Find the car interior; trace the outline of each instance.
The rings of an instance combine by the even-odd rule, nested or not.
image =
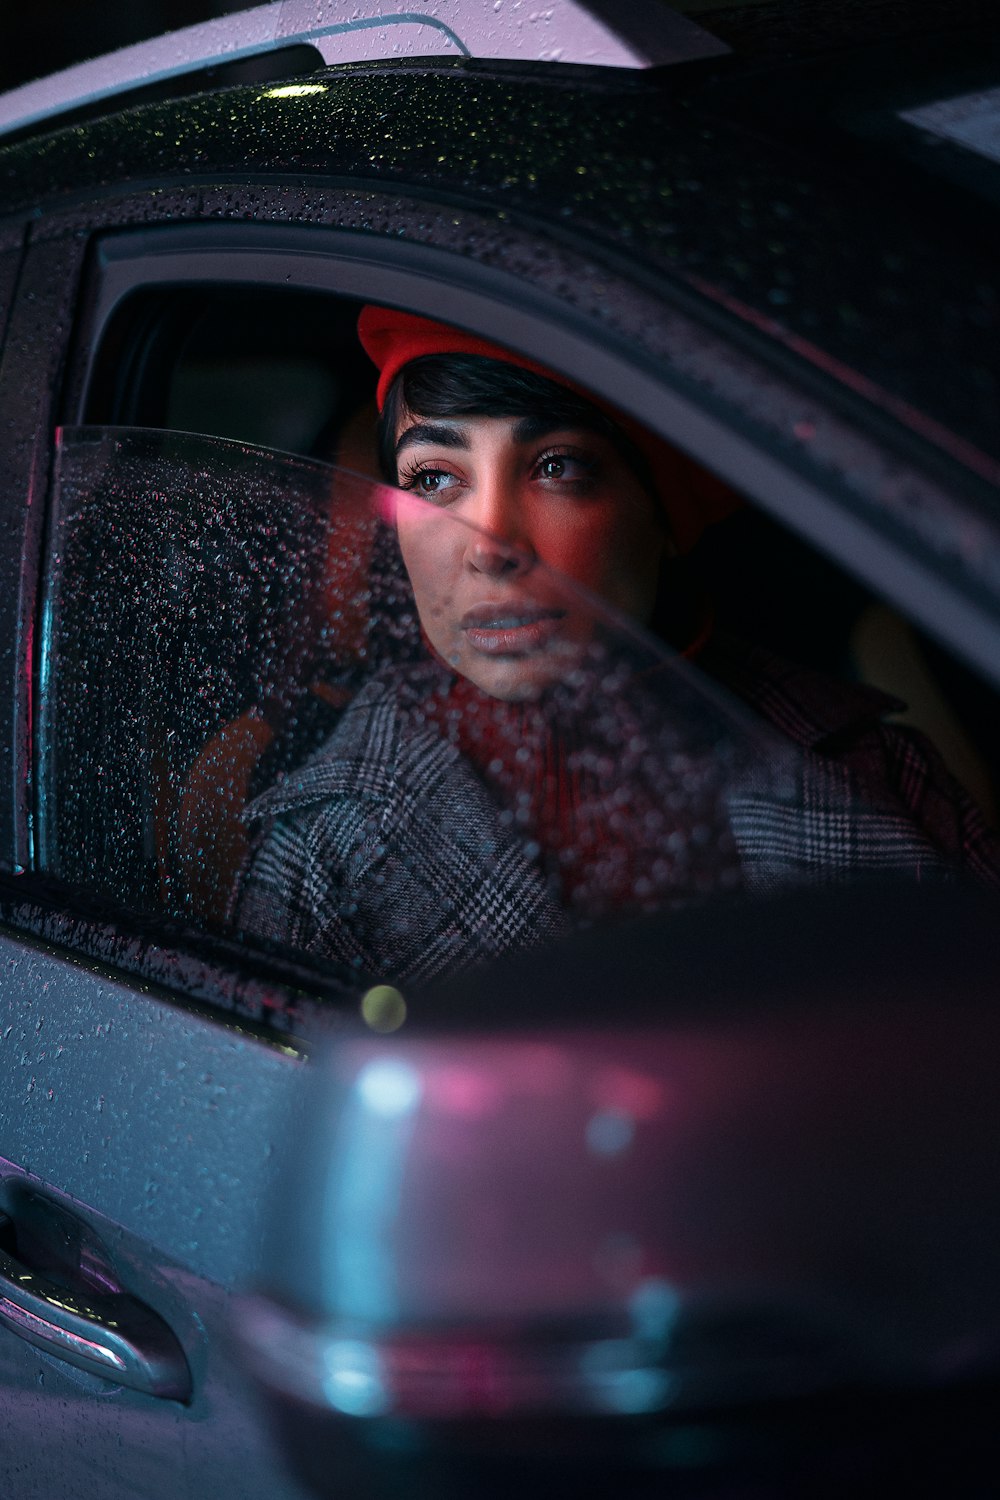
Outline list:
[[[374,372],[356,339],[358,300],[294,288],[194,286],[144,289],[124,299],[109,322],[91,363],[77,433],[144,433],[123,472],[98,481],[89,470],[94,444],[66,449],[62,507],[74,486],[87,496],[82,538],[66,560],[57,608],[62,621],[56,681],[68,702],[102,669],[99,643],[108,627],[137,641],[136,673],[148,681],[148,660],[163,661],[153,701],[133,683],[142,728],[108,714],[101,753],[83,743],[92,729],[74,714],[57,715],[46,742],[56,805],[42,821],[46,867],[71,882],[100,868],[109,899],[224,926],[248,845],[241,814],[247,800],[304,760],[327,735],[355,688],[362,661],[374,538],[371,515],[349,522],[351,475],[358,476],[353,504],[380,482],[374,440]],[[991,821],[996,817],[997,718],[993,691],[835,564],[751,505],[743,504],[700,542],[679,584],[711,599],[718,624],[803,665],[877,686],[907,703],[899,716],[927,732]],[[155,434],[177,435],[169,482]],[[91,765],[89,782],[57,775],[61,763]],[[215,547],[213,581],[198,592],[205,551]],[[327,494],[331,464],[339,473],[340,519]],[[325,544],[302,528],[307,515],[322,528],[333,518]],[[207,532],[185,525],[185,506],[200,508]],[[132,829],[108,847],[107,828]],[[107,796],[117,797],[117,817],[108,817]],[[101,602],[117,599],[117,619]]]

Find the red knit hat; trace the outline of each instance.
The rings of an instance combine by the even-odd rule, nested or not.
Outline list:
[[[381,412],[391,385],[404,366],[420,356],[443,354],[474,354],[529,370],[576,393],[609,416],[647,460],[660,499],[668,516],[675,542],[682,553],[692,549],[705,527],[725,518],[743,503],[735,491],[641,424],[564,376],[534,360],[445,323],[375,305],[367,305],[359,315],[358,332],[363,347],[380,372],[377,388],[377,406]]]

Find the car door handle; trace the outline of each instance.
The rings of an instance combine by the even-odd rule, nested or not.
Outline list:
[[[36,1347],[79,1368],[151,1396],[185,1402],[191,1398],[192,1386],[187,1360],[173,1332],[155,1311],[126,1293],[98,1294],[83,1290],[68,1290],[21,1263],[8,1251],[0,1248],[0,1324]],[[12,1227],[12,1220],[0,1213],[0,1234]]]

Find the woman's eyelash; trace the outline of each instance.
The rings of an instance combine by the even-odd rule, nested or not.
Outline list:
[[[424,462],[402,467],[399,472],[398,486],[403,489],[415,487],[424,475],[445,477],[449,476],[449,471],[437,464]]]

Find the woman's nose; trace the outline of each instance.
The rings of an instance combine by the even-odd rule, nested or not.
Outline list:
[[[467,558],[470,566],[474,571],[493,577],[526,572],[532,565],[533,557],[521,544],[506,541],[495,535],[476,531],[470,541],[467,551]]]
[[[486,483],[482,488],[478,504],[467,518],[474,527],[467,545],[467,561],[474,570],[492,577],[528,571],[535,559],[534,550],[518,500],[503,485]]]

